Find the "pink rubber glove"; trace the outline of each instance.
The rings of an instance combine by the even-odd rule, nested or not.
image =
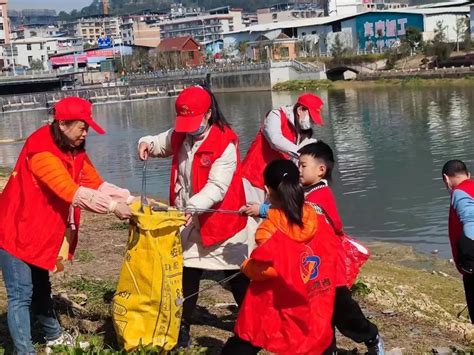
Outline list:
[[[104,182],[98,189],[98,191],[102,192],[108,195],[109,196],[114,200],[118,202],[124,202],[128,204],[129,204],[133,201],[135,197],[131,195],[130,191],[126,189],[121,188],[113,184],[106,182]]]
[[[118,218],[124,220],[124,219],[128,219],[131,217],[132,213],[132,211],[129,206],[125,203],[120,202],[119,204],[118,202],[113,211],[113,212]]]

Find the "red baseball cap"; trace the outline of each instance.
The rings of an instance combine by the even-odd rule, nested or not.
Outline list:
[[[175,107],[176,113],[177,115],[175,125],[175,131],[187,133],[196,131],[199,127],[203,119],[204,115],[210,108],[212,103],[211,101],[211,97],[205,89],[199,86],[191,86],[182,91],[176,100]]]
[[[67,121],[74,120],[79,120],[84,122],[94,129],[98,134],[104,134],[105,130],[101,127],[93,120],[92,113],[92,105],[89,101],[79,97],[67,97],[60,100],[54,107],[54,119]]]
[[[324,104],[322,100],[317,96],[313,94],[308,93],[300,95],[297,102],[308,109],[311,118],[316,124],[323,125],[323,120],[321,116],[321,109]]]

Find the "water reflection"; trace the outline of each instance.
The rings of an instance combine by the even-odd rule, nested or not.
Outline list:
[[[438,88],[377,88],[322,91],[318,92],[325,102],[323,114],[326,124],[316,129],[316,136],[328,142],[334,149],[338,161],[333,184],[347,231],[362,239],[378,239],[412,244],[425,251],[440,249],[445,256],[449,255],[446,225],[449,199],[440,179],[440,169],[445,161],[452,158],[464,159],[472,168],[474,164],[473,134],[474,92],[468,87],[442,87]],[[142,163],[136,158],[136,142],[142,135],[159,133],[171,127],[174,117],[174,98],[95,106],[95,116],[108,132],[104,137],[91,132],[88,141],[89,153],[105,179],[136,191],[140,189]],[[242,140],[240,151],[244,154],[260,126],[262,119],[271,108],[294,103],[299,93],[225,93],[217,96],[224,113]],[[0,119],[0,140],[30,135],[47,117],[46,111],[1,114]],[[168,191],[170,160],[153,159],[149,165],[148,191],[166,198]],[[22,143],[0,145],[0,165],[13,166]]]

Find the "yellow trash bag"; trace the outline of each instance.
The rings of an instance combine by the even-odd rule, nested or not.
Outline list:
[[[119,341],[127,352],[141,346],[159,347],[165,350],[170,350],[176,345],[178,336],[182,309],[179,301],[182,296],[182,271],[183,265],[182,248],[179,233],[179,227],[185,223],[184,214],[173,209],[167,211],[153,212],[150,207],[145,207],[145,213],[139,213],[140,203],[131,205],[134,214],[130,221],[128,246],[124,258],[115,295],[112,304],[112,314],[113,322]]]

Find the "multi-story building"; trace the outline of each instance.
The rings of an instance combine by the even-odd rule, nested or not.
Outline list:
[[[253,26],[258,24],[258,17],[256,13],[243,13],[242,16],[242,22],[245,27]]]
[[[4,59],[6,68],[14,65],[19,66],[30,67],[32,62],[39,60],[43,63],[43,69],[47,68],[48,54],[48,41],[53,40],[50,38],[31,37],[33,38],[13,40],[8,44],[4,45]]]
[[[84,51],[84,43],[82,39],[77,37],[57,37],[52,39],[46,43],[47,48],[48,56],[65,54],[70,53],[80,53]]]
[[[229,32],[237,31],[246,28],[242,22],[242,12],[240,9],[236,10],[227,8],[227,13],[223,13],[211,14],[212,12],[208,14],[163,21],[159,22],[159,25],[162,39],[169,38],[190,36],[194,38],[202,44],[215,41],[223,38],[223,34]]]
[[[45,25],[41,26],[37,25],[28,25],[23,27],[23,37],[25,38],[38,37],[51,37],[58,36],[60,33],[59,27],[54,25]]]
[[[12,28],[17,29],[22,26],[31,24],[36,25],[54,25],[58,19],[57,14],[55,10],[43,9],[26,9],[22,10],[9,10],[8,15],[10,19]],[[2,1],[6,3],[8,1]]]
[[[260,9],[257,10],[257,16],[258,24],[274,23],[278,22],[296,20],[296,19],[311,18],[320,17],[324,16],[324,9],[319,8],[317,4],[309,3],[284,3],[273,5],[272,7]]]
[[[150,47],[157,47],[160,42],[160,27],[156,20],[154,21],[146,18],[142,16],[134,16],[123,20],[121,27],[120,28],[122,43],[126,45],[136,45]]]
[[[13,40],[10,43],[3,46],[5,58],[5,65],[8,67],[12,66],[13,61],[16,66],[21,66],[30,67],[32,62],[39,60],[43,63],[44,68],[48,67],[47,63],[50,56],[72,53],[81,53],[84,49],[83,43],[81,38],[67,37],[32,37]]]
[[[406,0],[395,1],[391,0],[328,0],[326,11],[328,16],[340,16],[353,15],[367,11],[390,10],[402,9],[408,7],[408,1]]]
[[[8,17],[8,0],[0,0],[0,44],[2,44],[9,43],[10,39],[10,33]]]
[[[73,28],[71,29],[70,27],[69,32],[73,32],[75,36],[82,38],[84,42],[87,42],[91,44],[96,44],[100,37],[107,36],[113,39],[121,39],[120,27],[121,23],[121,18],[115,17],[108,17],[102,18],[96,17],[98,18],[82,18],[68,25]]]

